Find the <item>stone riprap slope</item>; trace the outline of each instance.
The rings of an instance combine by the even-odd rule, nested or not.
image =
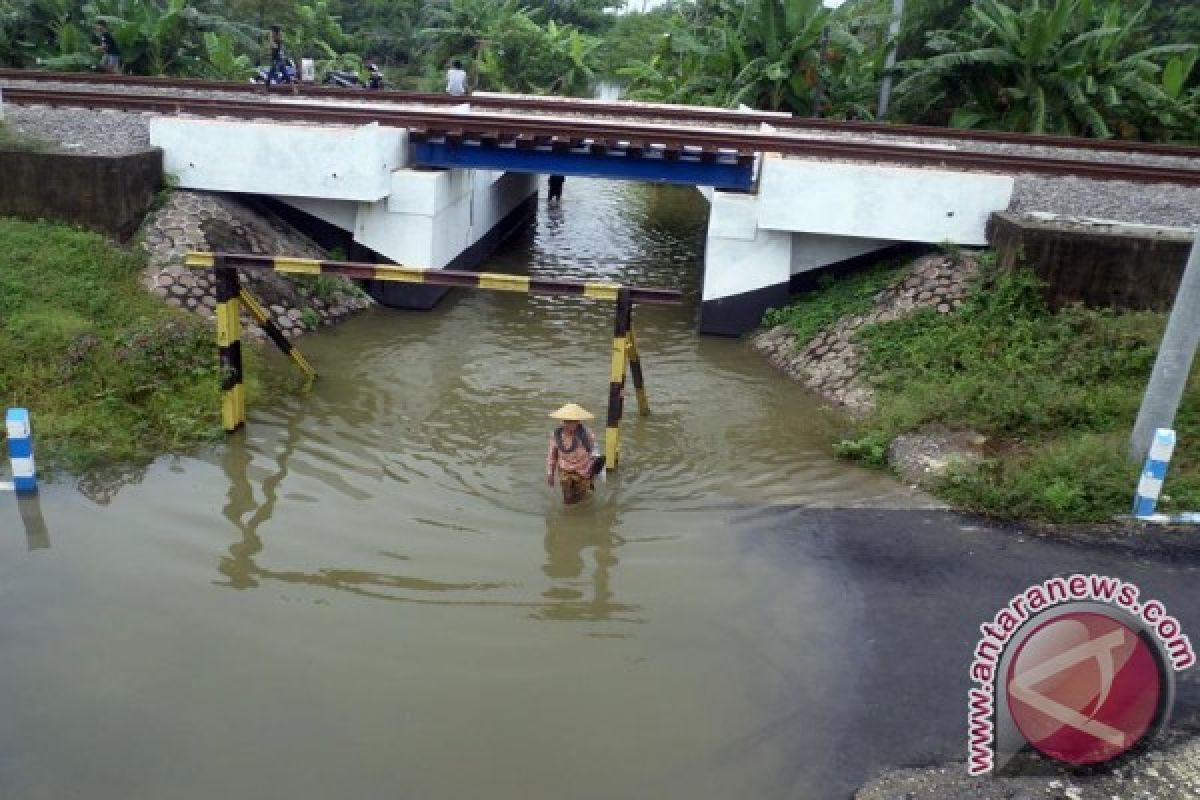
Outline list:
[[[142,230],[142,242],[148,254],[148,265],[142,279],[146,288],[171,304],[211,319],[215,314],[216,300],[214,277],[210,271],[184,268],[183,257],[189,251],[217,251],[327,259],[325,251],[294,228],[264,210],[218,194],[188,191],[173,191],[162,207],[147,217]],[[349,281],[332,277],[322,277],[320,292],[311,284],[268,271],[241,270],[243,283],[268,311],[286,336],[293,338],[318,324],[331,324],[371,305],[373,301]],[[243,318],[250,336],[261,337],[263,332],[248,317]]]
[[[792,330],[786,326],[777,326],[756,336],[753,342],[755,349],[767,356],[769,361],[832,403],[856,414],[869,412],[874,406],[874,392],[864,379],[862,350],[855,338],[858,330],[867,325],[898,319],[922,309],[931,309],[944,314],[956,310],[966,298],[972,281],[978,271],[978,264],[972,254],[964,253],[956,259],[940,253],[918,258],[893,285],[877,294],[871,308],[864,313],[846,317],[825,328],[807,343],[797,342]]]

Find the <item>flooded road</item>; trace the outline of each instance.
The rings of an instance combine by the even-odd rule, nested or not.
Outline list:
[[[682,309],[640,308],[634,313],[653,414],[624,421],[621,467],[583,507],[565,509],[543,478],[550,410],[575,400],[604,418],[612,306],[594,301],[461,292],[430,314],[375,311],[301,344],[322,375],[311,395],[252,413],[248,430],[208,454],[161,460],[124,486],[51,484],[21,518],[11,498],[0,498],[0,792],[2,798],[531,798],[839,798],[890,760],[960,753],[951,711],[933,713],[930,731],[878,744],[858,735],[870,713],[892,731],[927,709],[934,685],[897,692],[882,681],[877,643],[904,646],[870,599],[876,582],[894,583],[889,603],[940,533],[937,512],[905,512],[915,543],[860,572],[861,554],[843,550],[856,536],[880,548],[896,539],[879,512],[812,509],[921,506],[922,500],[888,478],[832,460],[813,402],[740,343],[693,334],[704,202],[694,191],[570,180],[563,203],[486,265],[486,269],[685,288],[690,302]],[[951,521],[958,535],[938,562],[978,565],[1000,589],[934,614],[933,594],[966,597],[981,574],[938,566],[938,584],[916,590],[934,639],[965,640],[1009,589],[985,543],[1005,541]],[[965,675],[966,653],[954,651],[934,661]],[[1038,550],[1036,575],[1071,552]],[[956,687],[938,700],[956,714],[965,695]],[[898,697],[895,714],[877,704]]]

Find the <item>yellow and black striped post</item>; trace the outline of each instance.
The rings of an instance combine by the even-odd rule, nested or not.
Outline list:
[[[239,296],[249,312],[270,339],[307,377],[310,384],[317,377],[317,373],[305,356],[288,340],[281,330],[248,290],[243,287],[239,291]]]
[[[642,369],[631,318],[627,337],[628,341],[627,350],[630,369],[638,403],[640,415],[644,416],[649,414],[648,398],[645,390]]]
[[[629,333],[632,313],[632,299],[629,289],[623,288],[617,291],[612,350],[609,396],[606,425],[605,446],[605,465],[608,470],[615,470],[618,465],[619,441],[619,425],[623,410],[625,377],[628,360]]]
[[[240,294],[240,284],[236,268],[227,266],[223,255],[215,254],[213,261],[216,284],[216,300],[217,338],[220,368],[222,396],[221,414],[223,427],[228,432],[237,431],[245,422],[245,391],[243,383],[243,367],[241,347]]]

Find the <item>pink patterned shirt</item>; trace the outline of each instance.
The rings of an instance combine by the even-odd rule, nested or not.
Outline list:
[[[566,448],[571,448],[573,442],[577,442],[573,450],[566,452],[559,449],[554,433],[551,434],[546,465],[547,475],[551,476],[555,474],[556,469],[561,469],[565,472],[574,472],[587,477],[590,473],[593,456],[578,435],[578,428],[576,433],[573,437],[564,430],[562,434],[563,443]]]

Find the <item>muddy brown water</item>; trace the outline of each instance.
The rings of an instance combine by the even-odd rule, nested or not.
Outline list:
[[[612,321],[610,305],[587,300],[462,291],[429,314],[376,310],[301,344],[322,375],[311,395],[252,412],[247,432],[195,457],[161,459],[123,486],[80,489],[73,480],[46,485],[23,523],[10,495],[0,507],[0,798],[39,798],[696,798],[825,796],[816,766],[830,756],[815,746],[800,756],[789,737],[754,735],[794,687],[781,665],[798,648],[836,636],[836,614],[785,614],[771,601],[777,587],[803,593],[814,610],[838,578],[817,568],[800,575],[739,556],[735,510],[781,506],[913,506],[923,502],[891,479],[832,459],[813,401],[739,341],[697,337],[693,332],[706,204],[693,190],[569,180],[561,210],[540,209],[538,223],[485,265],[486,269],[685,288],[689,302],[682,308],[638,308],[635,317],[653,414],[625,417],[621,467],[583,507],[565,509],[542,479],[551,408],[577,400],[603,417]],[[832,649],[803,673],[814,696],[843,669]]]

